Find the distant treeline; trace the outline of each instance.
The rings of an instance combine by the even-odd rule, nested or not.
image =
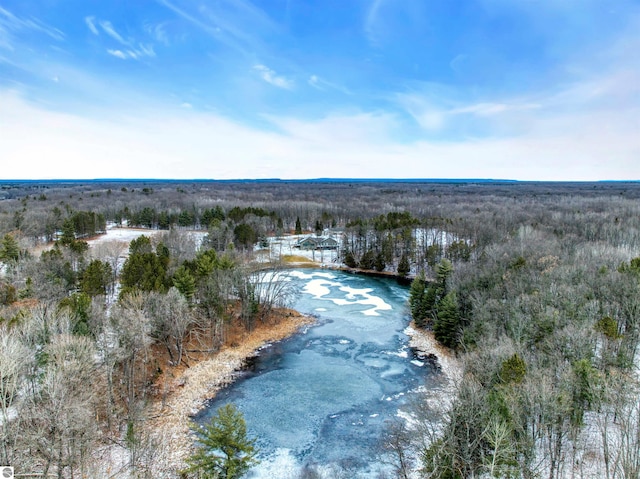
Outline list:
[[[404,258],[414,272],[427,268],[432,276],[435,265],[443,258],[465,261],[499,235],[510,234],[517,224],[549,224],[561,235],[595,235],[604,230],[624,242],[633,229],[621,230],[603,222],[602,216],[597,214],[606,202],[624,202],[640,197],[640,184],[630,182],[560,183],[459,181],[442,183],[421,181],[379,181],[305,182],[267,181],[256,182],[162,181],[141,180],[131,182],[107,180],[87,182],[44,182],[8,183],[2,186],[11,197],[0,202],[0,234],[16,231],[31,241],[52,240],[68,218],[81,212],[97,215],[95,228],[85,226],[74,219],[76,237],[81,238],[103,229],[102,221],[156,229],[180,228],[206,230],[219,251],[232,243],[248,248],[269,236],[293,233],[321,234],[331,228],[346,232],[340,244],[342,259],[348,264],[387,271],[397,271]],[[580,213],[585,221],[578,229],[564,219],[576,213]],[[524,199],[540,208],[520,208]]]

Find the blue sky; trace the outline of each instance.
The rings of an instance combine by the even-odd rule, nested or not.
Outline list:
[[[320,177],[411,178],[498,178],[528,180],[640,179],[640,1],[613,0],[0,0],[0,178],[316,178]]]

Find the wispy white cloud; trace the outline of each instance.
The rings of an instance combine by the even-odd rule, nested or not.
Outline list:
[[[11,36],[7,30],[3,27],[1,23],[0,24],[0,48],[2,48],[8,50],[12,50],[14,49]]]
[[[484,103],[478,103],[452,109],[447,112],[449,115],[470,114],[482,117],[488,117],[513,112],[520,112],[539,109],[542,105],[535,103],[493,103],[488,102]]]
[[[329,151],[333,149],[332,142],[352,147],[365,142],[378,145],[391,144],[393,134],[400,126],[395,116],[384,112],[351,113],[351,114],[338,112],[313,120],[305,120],[284,116],[267,116],[268,119],[291,139],[315,150],[322,149]]]
[[[139,44],[137,48],[127,49],[123,50],[117,49],[107,49],[107,53],[118,58],[125,60],[132,59],[137,60],[141,59],[145,57],[155,57],[156,55],[152,45]]]
[[[464,65],[468,58],[469,57],[465,54],[460,54],[456,55],[450,62],[449,65],[452,70],[458,73],[462,71]]]
[[[203,22],[194,15],[189,14],[188,12],[180,8],[171,2],[167,0],[158,0],[158,2],[185,20],[204,30],[208,33],[213,34],[217,33],[215,27]]]
[[[309,76],[307,83],[315,89],[322,90],[333,89],[349,95],[352,93],[346,88],[336,83],[331,82],[326,80],[322,78],[314,74]]]
[[[163,45],[168,46],[170,43],[169,35],[167,31],[168,22],[161,22],[163,23],[153,24],[149,23],[145,24],[144,28],[147,34]]]
[[[88,16],[84,18],[85,22],[85,23],[91,32],[95,35],[99,35],[99,31],[96,25],[94,16]]]
[[[376,28],[376,24],[378,20],[379,11],[382,5],[385,0],[372,0],[367,10],[365,15],[363,24],[363,28],[365,35],[370,43],[375,45],[378,41]]]
[[[109,37],[117,42],[121,46],[118,48],[106,48],[108,54],[121,59],[126,60],[130,59],[137,60],[156,56],[153,44],[137,43],[132,39],[125,39],[115,28],[110,21],[104,20],[98,22],[101,28]],[[100,34],[96,26],[94,17],[86,17],[85,21],[92,32],[98,34]]]
[[[395,99],[399,106],[411,116],[420,127],[427,131],[435,132],[440,130],[446,125],[448,110],[452,108],[447,99],[450,98],[452,93],[450,89],[443,86],[429,84],[421,91],[404,92],[396,94]]]
[[[564,117],[570,112],[578,116],[594,117],[605,112],[617,112],[622,115],[631,108],[640,108],[640,64],[636,67],[626,63],[611,65],[599,72],[582,72],[580,76],[573,74],[573,81],[545,87],[537,91],[525,92],[512,96],[485,94],[481,100],[475,102],[461,97],[470,95],[453,88],[440,85],[426,84],[406,92],[396,94],[394,100],[425,132],[446,135],[451,132],[463,137],[514,135],[520,135],[558,118]]]
[[[99,21],[100,25],[104,32],[112,38],[118,42],[123,45],[130,45],[130,42],[126,40],[117,32],[113,26],[110,21]]]
[[[286,77],[279,75],[273,70],[261,64],[256,64],[253,68],[260,76],[263,80],[272,85],[284,89],[292,89],[294,86],[294,81],[286,78]]]
[[[273,35],[281,34],[281,28],[263,11],[248,1],[242,0],[224,0],[199,4],[197,11],[179,7],[171,0],[156,0],[183,19],[202,30],[216,40],[249,58],[262,54],[267,49],[264,43],[264,38]]]
[[[154,50],[153,45],[145,44],[140,43],[138,46],[137,54],[140,55],[150,57],[155,57],[156,55],[155,51]]]
[[[422,0],[405,0],[401,1],[379,0],[369,0],[364,12],[362,23],[362,29],[364,36],[370,45],[376,49],[384,48],[386,44],[396,43],[401,39],[418,38],[424,35],[428,27],[425,23],[425,19],[432,17],[425,10],[433,3]]]
[[[120,50],[108,49],[107,52],[111,55],[124,60],[128,59],[129,57],[127,54]]]
[[[567,84],[515,98],[494,98],[490,101],[463,104],[451,90],[443,89],[438,102],[429,93],[422,97],[418,94],[405,95],[403,107],[425,131],[425,138],[435,138],[412,143],[414,148],[439,157],[443,161],[455,160],[472,169],[461,169],[463,176],[472,176],[473,166],[463,159],[463,154],[475,159],[487,168],[479,176],[524,179],[557,179],[580,180],[617,179],[640,179],[640,139],[637,120],[640,116],[640,70],[630,70],[626,65],[611,71],[606,71]]]
[[[15,32],[25,30],[35,31],[46,35],[55,40],[60,41],[64,41],[65,35],[62,31],[54,27],[48,25],[35,18],[26,18],[18,17],[8,10],[0,6],[0,41],[4,35],[4,43],[10,43],[10,32]]]
[[[280,31],[279,26],[261,9],[248,0],[221,0],[218,2],[210,2],[200,7],[200,11],[202,15],[213,23],[221,30],[242,44],[246,47],[254,47],[260,45],[262,36],[273,34]]]

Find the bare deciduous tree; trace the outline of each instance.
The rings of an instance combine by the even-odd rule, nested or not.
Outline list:
[[[128,246],[127,242],[115,240],[111,241],[102,241],[93,246],[90,252],[92,257],[100,260],[110,265],[112,271],[114,284],[124,262],[124,259],[128,250]]]
[[[170,356],[173,365],[181,364],[184,350],[184,342],[190,328],[194,322],[194,317],[184,296],[173,286],[166,294],[154,293],[150,293],[145,301],[145,309],[151,321],[151,335],[165,345]]]
[[[260,310],[260,315],[263,320],[268,317],[274,308],[282,307],[286,307],[290,304],[295,292],[292,287],[291,281],[282,265],[276,264],[268,270],[260,270],[249,274],[249,280],[253,287]]]
[[[16,422],[21,418],[16,402],[21,391],[25,389],[26,376],[34,359],[32,351],[23,344],[17,335],[13,333],[5,327],[0,327],[0,420],[2,427],[0,458],[0,464],[14,464],[16,437],[19,432]]]
[[[73,471],[78,467],[81,475],[97,435],[97,426],[94,419],[95,415],[93,388],[86,386],[91,384],[95,369],[95,351],[90,338],[59,334],[53,337],[46,349],[47,358],[38,385],[36,393],[32,396],[25,414],[28,419],[25,435],[29,440],[30,447],[43,462],[42,473],[47,475],[52,467],[58,478],[73,476]]]
[[[130,448],[130,464],[136,464],[138,450],[136,446],[137,429],[143,419],[144,403],[147,393],[148,383],[147,365],[149,348],[152,342],[150,334],[151,330],[151,323],[143,308],[145,299],[141,293],[132,293],[125,296],[117,305],[112,308],[110,315],[110,335],[114,348],[112,352],[116,365],[121,375],[122,389],[120,393],[123,403],[126,420],[126,433],[125,438]]]

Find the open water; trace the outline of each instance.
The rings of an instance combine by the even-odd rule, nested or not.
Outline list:
[[[291,338],[263,349],[247,371],[232,385],[218,394],[195,420],[205,422],[221,405],[233,402],[244,414],[250,436],[257,438],[261,463],[246,475],[252,478],[298,479],[302,477],[359,478],[394,477],[386,460],[381,440],[390,421],[397,420],[400,411],[407,408],[423,387],[429,387],[434,377],[434,365],[415,360],[408,346],[408,338],[404,333],[409,321],[407,305],[408,289],[391,280],[323,270],[294,270],[285,275],[297,292],[292,308],[317,317],[317,323]]]

